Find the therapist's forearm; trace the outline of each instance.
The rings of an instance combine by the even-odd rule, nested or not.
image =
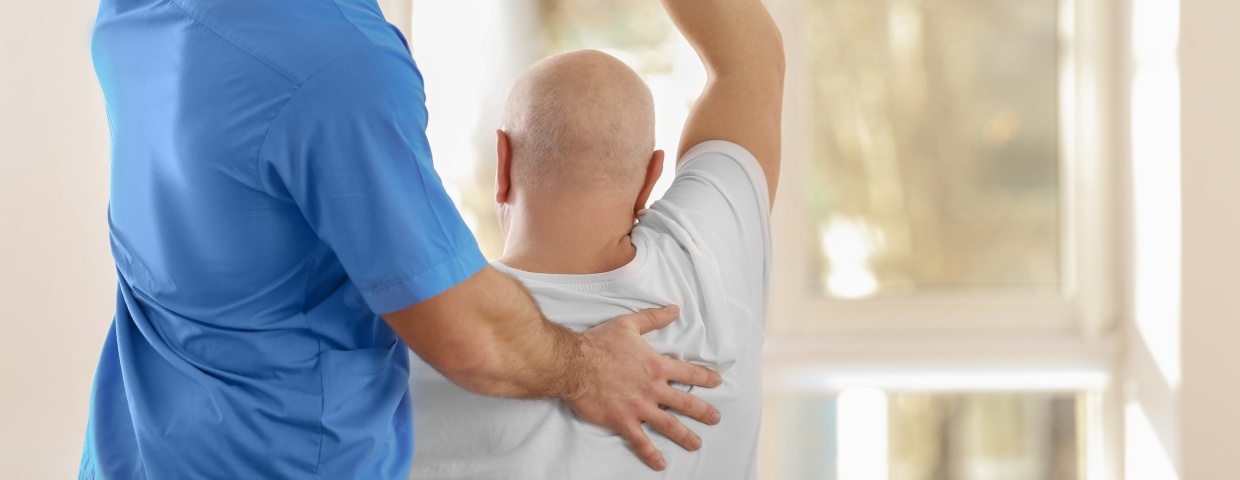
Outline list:
[[[471,278],[411,311],[398,312],[385,317],[412,349],[450,380],[468,390],[482,395],[525,398],[551,398],[567,395],[579,388],[586,366],[582,337],[544,318],[534,301],[519,282],[491,267],[486,267]]]

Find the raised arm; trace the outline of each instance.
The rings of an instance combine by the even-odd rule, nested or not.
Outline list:
[[[645,462],[659,471],[667,465],[640,426],[646,422],[689,450],[698,450],[701,439],[658,405],[667,406],[707,424],[719,423],[719,411],[698,398],[668,385],[669,381],[708,387],[718,386],[722,380],[718,374],[705,368],[660,356],[640,336],[670,324],[679,314],[674,308],[639,312],[614,319],[579,335],[547,320],[520,283],[489,266],[467,280],[426,301],[384,317],[410,348],[454,383],[482,395],[527,398],[562,398],[584,419],[615,430],[632,443]]]
[[[765,173],[772,202],[776,192],[781,154],[781,123],[784,71],[784,53],[781,35],[772,18],[760,0],[663,0],[663,4],[673,20],[703,61],[708,77],[706,87],[690,112],[681,136],[678,159],[693,146],[708,140],[725,140],[742,146],[756,157]]]

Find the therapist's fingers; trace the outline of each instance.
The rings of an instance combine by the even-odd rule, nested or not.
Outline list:
[[[639,334],[643,335],[652,331],[663,328],[671,324],[679,315],[679,307],[674,305],[671,305],[656,309],[648,309],[618,317],[624,321],[629,325],[635,327]]]
[[[648,413],[645,419],[646,423],[661,433],[674,441],[689,451],[696,451],[701,447],[702,441],[698,436],[687,427],[675,416],[667,412],[660,409],[654,409]]]
[[[669,386],[664,392],[660,404],[705,424],[712,425],[719,423],[721,416],[719,411],[708,403],[692,394]]]
[[[657,471],[663,471],[666,467],[666,460],[641,427],[639,423],[632,423],[618,430],[618,433],[632,445],[638,455],[648,466]]]
[[[668,380],[685,384],[711,388],[716,387],[722,384],[722,377],[716,372],[705,367],[682,361],[669,359],[666,369]]]

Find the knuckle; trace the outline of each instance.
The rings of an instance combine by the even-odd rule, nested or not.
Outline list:
[[[655,427],[659,430],[665,433],[671,433],[675,426],[679,423],[674,416],[664,411],[660,410],[651,423]]]
[[[664,358],[660,357],[650,361],[647,368],[652,376],[662,379],[667,377],[669,370],[668,360]]]
[[[683,412],[702,411],[708,410],[705,406],[703,402],[696,398],[687,395],[681,397],[681,408]]]
[[[648,384],[641,385],[641,392],[645,398],[658,398],[661,389],[658,384]]]

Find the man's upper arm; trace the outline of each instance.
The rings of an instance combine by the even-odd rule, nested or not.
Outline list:
[[[678,162],[694,146],[708,140],[723,140],[737,144],[752,153],[764,171],[771,201],[776,192],[781,154],[781,127],[784,69],[782,38],[766,10],[758,0],[745,0],[728,2],[664,0],[673,18],[702,58],[709,75],[705,89],[691,110],[683,130],[679,146]]]

